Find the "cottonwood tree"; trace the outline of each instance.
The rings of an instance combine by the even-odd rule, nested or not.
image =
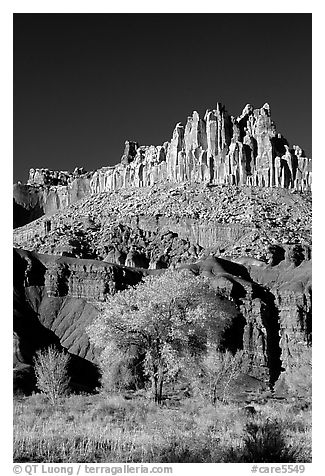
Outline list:
[[[193,358],[205,352],[208,340],[218,346],[221,342],[224,331],[230,324],[236,310],[235,306],[230,301],[220,298],[208,278],[193,275],[189,270],[173,271],[168,270],[162,274],[147,277],[138,285],[111,296],[103,312],[88,329],[91,341],[102,350],[100,364],[103,372],[110,367],[119,356],[123,360],[128,354],[130,348],[136,348],[143,357],[141,364],[144,374],[149,377],[154,398],[157,403],[161,403],[164,383],[168,380],[175,379],[182,369],[187,364],[189,356]]]

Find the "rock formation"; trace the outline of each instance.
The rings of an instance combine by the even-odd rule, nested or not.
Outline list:
[[[82,168],[75,168],[74,172],[62,171],[51,171],[47,169],[30,169],[27,185],[15,184],[14,188],[15,226],[21,226],[44,214],[49,216],[87,195],[133,187],[150,187],[158,183],[203,183],[221,185],[225,184],[243,186],[278,187],[302,191],[311,191],[311,159],[307,158],[302,148],[296,145],[290,148],[285,138],[278,132],[271,118],[269,104],[264,104],[262,108],[255,109],[248,103],[238,117],[230,116],[223,105],[217,102],[216,109],[208,110],[202,118],[196,110],[188,118],[185,126],[181,123],[177,123],[170,141],[158,146],[141,146],[135,141],[126,141],[121,161],[116,166],[106,166],[88,173]]]
[[[14,227],[18,227],[26,224],[44,215],[50,216],[82,198],[89,195],[91,190],[90,185],[91,173],[87,173],[81,168],[76,168],[73,173],[65,172],[51,171],[47,169],[30,169],[28,182],[25,184],[18,183],[14,185],[13,195],[14,205]]]
[[[90,185],[92,194],[129,187],[145,187],[161,182],[182,182],[238,185],[242,186],[279,187],[304,191],[311,189],[311,161],[304,154],[303,150],[297,145],[290,149],[286,141],[276,130],[275,125],[271,118],[269,105],[265,104],[261,109],[254,109],[250,104],[246,105],[241,115],[236,118],[229,115],[223,106],[217,102],[216,109],[206,111],[204,118],[200,118],[197,110],[188,118],[185,127],[180,123],[176,124],[171,141],[161,146],[139,146],[135,143],[126,142],[126,150],[122,157],[121,163],[113,167],[104,167],[94,172]]]
[[[15,345],[14,360],[16,369],[31,365],[33,352],[53,342],[66,348],[75,358],[75,377],[79,384],[96,384],[96,372],[92,365],[96,363],[96,355],[84,330],[98,314],[100,302],[105,301],[107,296],[140,281],[144,275],[163,271],[130,268],[92,260],[81,260],[72,258],[38,254],[15,249],[15,286],[14,319]],[[188,269],[196,274],[203,274],[211,279],[219,293],[236,304],[238,313],[224,338],[224,345],[230,350],[243,349],[246,356],[243,371],[266,385],[273,385],[280,376],[281,370],[285,373],[303,350],[311,345],[311,305],[310,296],[311,262],[305,259],[298,264],[289,252],[279,264],[262,268],[255,265],[245,266],[225,259],[212,257],[179,267]],[[89,367],[87,375],[81,375],[85,365]],[[32,337],[27,329],[34,329]]]
[[[230,116],[219,102],[214,110],[207,110],[203,118],[195,110],[185,124],[177,123],[170,141],[158,146],[143,146],[127,140],[120,163],[90,172],[77,168],[72,172],[58,172],[45,169],[31,169],[27,184],[14,185],[14,220],[15,272],[14,306],[15,360],[19,379],[32,364],[32,357],[37,349],[54,343],[67,349],[74,357],[75,381],[83,384],[98,385],[95,368],[96,356],[85,331],[109,295],[137,283],[147,274],[163,272],[164,268],[187,268],[196,274],[201,273],[212,279],[220,294],[237,305],[238,315],[224,340],[229,350],[243,349],[246,356],[244,371],[250,376],[272,386],[287,381],[287,375],[309,348],[311,343],[311,161],[297,144],[290,147],[286,139],[278,132],[271,118],[268,103],[258,110],[248,104],[238,117]],[[85,375],[91,376],[89,383],[84,380]]]

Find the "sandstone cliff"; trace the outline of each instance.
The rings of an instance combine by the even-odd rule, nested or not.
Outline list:
[[[132,143],[133,154],[129,154],[130,144],[127,140],[121,163],[113,167],[104,167],[94,172],[90,185],[92,194],[124,187],[147,187],[159,182],[183,182],[257,186],[264,187],[280,187],[304,191],[311,189],[311,159],[307,158],[300,146],[294,146],[290,149],[288,143],[277,130],[271,118],[269,105],[265,104],[261,109],[254,109],[251,105],[247,104],[239,117],[230,116],[222,105],[217,103],[216,109],[208,110],[202,119],[196,110],[187,120],[186,124],[178,123],[174,130],[171,141],[159,146],[142,146],[138,147],[136,143]]]
[[[86,173],[83,168],[76,168],[73,173],[65,171],[51,171],[47,169],[30,169],[27,185],[16,184],[14,190],[15,226],[21,226],[44,214],[49,216],[87,195],[133,187],[150,187],[158,183],[199,183],[236,185],[254,187],[278,187],[302,191],[311,190],[311,159],[306,157],[302,148],[293,144],[291,149],[286,139],[278,132],[271,118],[270,107],[266,103],[262,108],[254,109],[249,103],[238,117],[230,116],[223,105],[217,103],[216,108],[206,112],[203,118],[195,111],[188,118],[186,124],[178,123],[175,128],[170,141],[158,146],[140,146],[137,142],[127,141],[120,163],[114,166],[106,166],[93,172]]]
[[[49,216],[65,208],[76,201],[89,195],[91,190],[90,187],[91,174],[85,173],[83,169],[75,169],[74,173],[66,172],[49,171],[48,169],[30,169],[29,178],[27,184],[18,183],[14,185],[13,193],[14,207],[14,228],[24,225],[44,215]]]

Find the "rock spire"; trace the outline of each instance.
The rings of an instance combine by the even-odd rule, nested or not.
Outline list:
[[[276,131],[275,123],[271,120],[270,107],[266,102],[260,109],[255,109],[248,103],[238,117],[230,116],[224,107],[218,102],[215,109],[207,110],[203,119],[196,110],[187,119],[185,126],[180,122],[176,124],[171,141],[159,146],[140,146],[135,142],[126,141],[121,163],[112,167],[104,167],[93,172],[90,184],[92,194],[129,187],[147,187],[159,182],[181,182],[239,185],[266,187],[279,187],[305,191],[311,189],[311,159],[307,158],[301,148],[295,145],[290,149],[285,138]]]

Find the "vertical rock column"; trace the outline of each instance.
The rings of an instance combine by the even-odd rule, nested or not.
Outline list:
[[[207,120],[208,149],[213,154],[214,172],[212,182],[218,184],[224,184],[228,182],[229,165],[227,156],[232,137],[233,136],[231,119],[224,107],[219,103],[216,104],[216,109],[212,111],[213,115],[209,114]],[[216,134],[215,139],[213,136],[215,128]],[[214,126],[214,122],[216,119],[216,126]],[[209,151],[208,156],[209,158]]]
[[[267,103],[260,109],[254,110],[254,117],[256,121],[254,131],[254,138],[256,139],[257,143],[256,171],[257,177],[256,185],[260,186],[271,187],[275,185],[274,172],[274,161],[272,151],[272,142],[271,140],[276,136],[275,129],[270,117],[270,108]]]
[[[184,153],[179,154],[180,160],[180,168],[181,172],[179,181],[187,180],[192,181],[202,181],[206,182],[211,180],[211,174],[213,174],[213,170],[210,170],[210,164],[207,160],[207,141],[206,124],[205,120],[201,119],[195,110],[192,115],[188,118],[184,134],[184,143],[185,149]]]
[[[178,153],[183,149],[184,141],[184,126],[180,123],[178,123],[174,130],[172,139],[168,151],[166,160],[167,162],[167,175],[168,179],[172,181],[176,181],[179,173],[178,157]]]

